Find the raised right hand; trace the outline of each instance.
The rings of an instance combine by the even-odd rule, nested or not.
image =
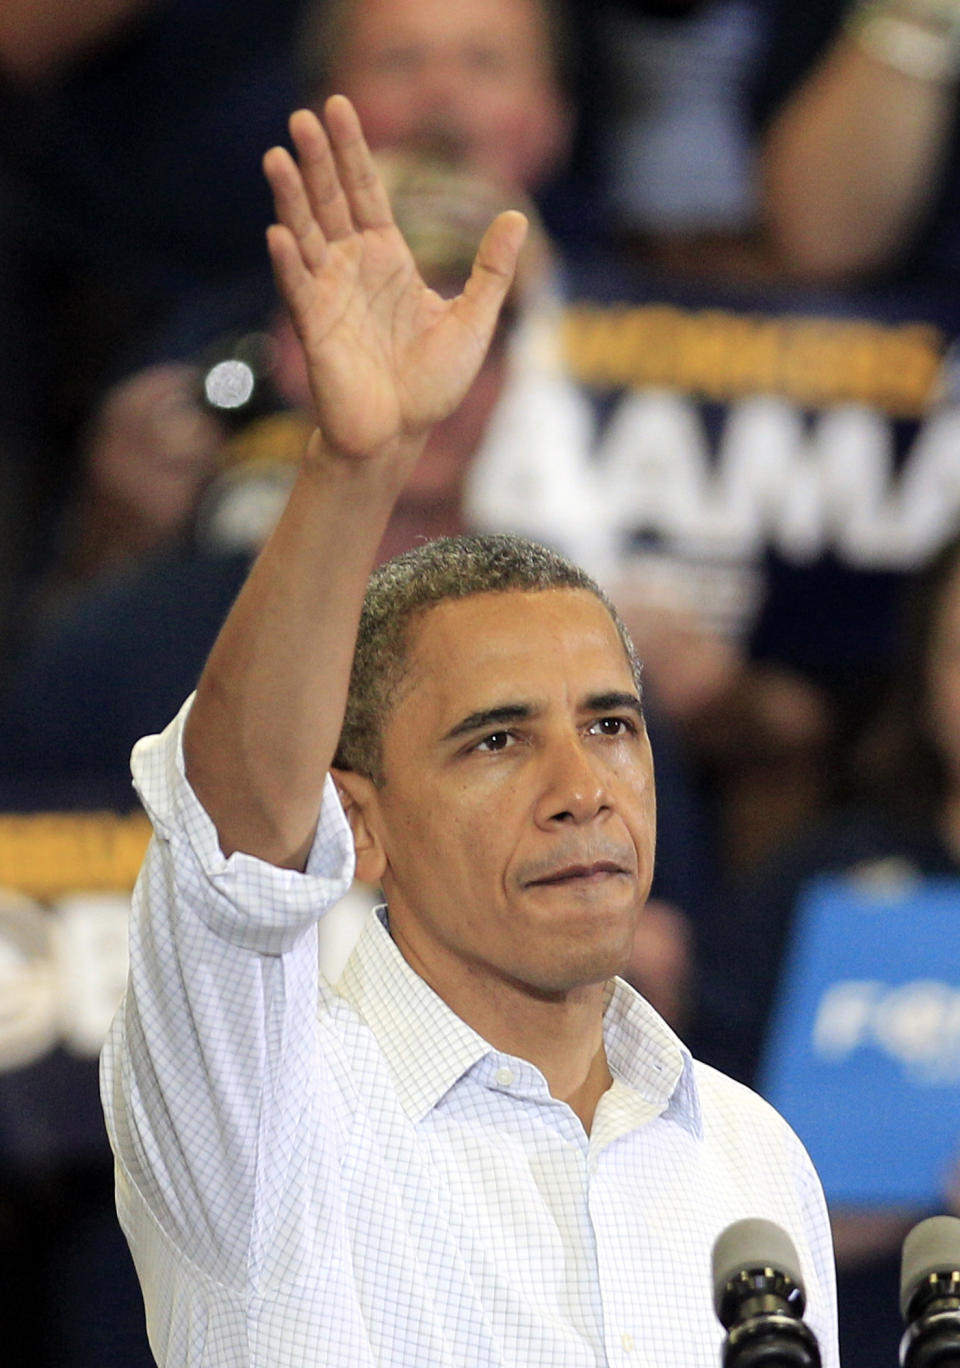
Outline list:
[[[278,222],[268,230],[268,244],[276,280],[303,345],[323,450],[358,460],[418,450],[430,427],[455,409],[476,375],[492,336],[499,309],[511,282],[527,225],[524,216],[513,211],[498,215],[481,240],[470,277],[460,297],[448,301],[426,286],[393,219],[390,204],[351,103],[341,96],[330,97],[324,109],[326,130],[314,113],[300,109],[289,122],[297,159],[278,146],[267,152],[263,166],[272,190]]]

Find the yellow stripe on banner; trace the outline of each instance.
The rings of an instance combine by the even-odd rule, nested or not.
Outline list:
[[[43,902],[69,892],[93,890],[129,891],[133,887],[152,831],[147,817],[139,812],[123,815],[110,812],[72,813],[46,812],[42,813],[0,815],[0,887],[13,888]]]
[[[690,310],[655,303],[641,306],[573,306],[564,312],[563,349],[567,363],[578,381],[600,388],[668,388],[720,403],[760,394],[776,394],[811,409],[847,403],[862,404],[900,418],[922,418],[933,399],[946,348],[945,334],[926,322],[895,325],[824,317],[767,316],[714,309]]]

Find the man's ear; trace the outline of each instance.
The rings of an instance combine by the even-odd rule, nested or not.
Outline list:
[[[332,769],[331,772],[352,831],[356,855],[356,877],[362,882],[378,886],[386,869],[386,858],[380,838],[377,820],[377,789],[371,779],[350,771]]]

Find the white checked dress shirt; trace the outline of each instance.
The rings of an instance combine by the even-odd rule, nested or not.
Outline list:
[[[103,1096],[117,1167],[118,1207],[143,1286],[151,1346],[164,1368],[641,1368],[718,1368],[723,1333],[712,1307],[711,1248],[716,1235],[734,1219],[759,1214],[786,1227],[798,1248],[808,1295],[807,1321],[820,1339],[825,1368],[837,1368],[832,1245],[819,1183],[794,1133],[759,1097],[692,1059],[666,1025],[630,987],[617,981],[605,1015],[605,1043],[614,1082],[598,1106],[591,1136],[530,1063],[496,1051],[448,1008],[402,959],[380,919],[372,914],[337,989],[318,981],[315,922],[350,883],[353,860],[349,831],[331,785],[306,875],[279,870],[242,855],[222,858],[213,827],[183,778],[179,721],[135,750],[134,777],[157,830],[135,897],[129,987],[103,1054]]]

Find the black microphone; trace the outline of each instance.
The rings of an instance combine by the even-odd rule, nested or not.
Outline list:
[[[900,1308],[907,1327],[900,1345],[900,1362],[903,1368],[960,1368],[960,1218],[936,1215],[921,1222],[906,1235],[902,1251]]]
[[[820,1368],[821,1358],[816,1338],[802,1318],[806,1302],[797,1253],[789,1236],[782,1228],[767,1220],[757,1218],[738,1221],[721,1233],[713,1249],[714,1304],[718,1317],[728,1332],[721,1355],[724,1368]]]

